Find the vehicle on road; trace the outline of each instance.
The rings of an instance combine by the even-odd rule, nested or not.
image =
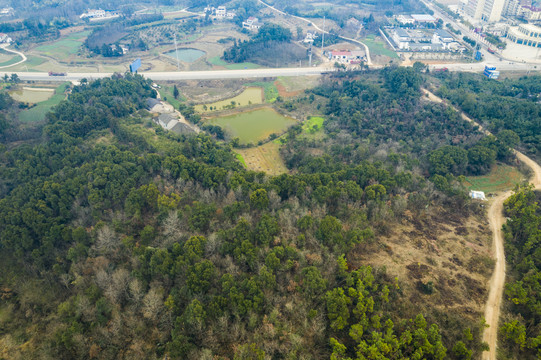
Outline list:
[[[63,72],[57,72],[49,71],[48,74],[50,76],[66,76],[67,74]]]

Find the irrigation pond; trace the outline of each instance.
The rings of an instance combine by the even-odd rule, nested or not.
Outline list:
[[[181,48],[183,49],[178,49],[176,52],[174,51],[169,52],[164,55],[166,55],[176,60],[177,58],[177,53],[178,55],[178,60],[182,62],[188,63],[192,63],[202,57],[206,54],[205,52],[200,50],[188,48]]]
[[[232,138],[238,137],[241,144],[257,143],[258,141],[267,139],[272,133],[280,134],[296,123],[297,121],[291,118],[283,116],[271,108],[264,108],[256,110],[248,111],[221,117],[212,118],[205,121],[208,124],[221,126]]]

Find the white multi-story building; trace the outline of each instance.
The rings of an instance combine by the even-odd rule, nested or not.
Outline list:
[[[489,22],[495,22],[500,21],[504,8],[506,4],[506,0],[470,0],[467,4],[465,9],[468,16],[473,20],[477,22],[482,20]]]
[[[537,8],[533,6],[523,6],[519,8],[517,16],[519,16],[529,21],[536,21],[541,20],[541,8]]]
[[[249,17],[246,21],[242,23],[243,28],[253,31],[258,30],[260,27],[261,29],[262,24],[263,23],[259,22],[258,18],[253,17]]]
[[[502,15],[507,16],[517,16],[521,7],[521,5],[520,0],[507,0],[504,6],[504,11],[503,9]]]
[[[541,27],[531,24],[521,24],[517,27],[510,27],[507,34],[507,38],[511,41],[517,44],[530,47],[541,48]]]
[[[224,6],[219,6],[216,10],[216,17],[223,18],[225,18],[227,14],[226,7]]]

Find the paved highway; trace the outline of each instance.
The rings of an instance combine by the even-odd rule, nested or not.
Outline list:
[[[204,80],[227,79],[257,78],[287,76],[316,76],[335,71],[333,67],[300,67],[298,68],[274,68],[262,69],[228,70],[192,71],[160,72],[141,72],[140,74],[156,81],[179,80]],[[447,67],[449,71],[482,72],[485,65],[491,65],[496,66],[498,70],[503,71],[523,71],[521,72],[541,71],[541,66],[523,63],[504,61],[498,61],[494,62],[470,63],[450,63],[446,64],[430,65],[430,70]],[[89,80],[101,78],[110,77],[113,73],[74,73],[68,72],[66,76],[50,76],[44,72],[15,72],[22,81],[79,81],[84,78]],[[14,72],[0,72],[0,78],[6,74],[9,76]],[[381,66],[372,66],[371,68],[378,68]]]
[[[258,69],[232,70],[198,71],[155,72],[140,72],[141,75],[157,81],[172,80],[202,80],[225,79],[254,78],[285,76],[311,76],[318,75],[335,70],[331,67],[305,67],[301,68],[280,68]],[[109,77],[113,74],[111,73],[74,73],[68,72],[66,76],[50,76],[44,72],[15,72],[20,79],[26,81],[79,81],[84,78],[88,80]],[[0,76],[10,75],[14,72],[0,72]]]

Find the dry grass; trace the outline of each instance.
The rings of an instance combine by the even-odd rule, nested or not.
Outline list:
[[[288,172],[288,171],[280,155],[279,149],[280,145],[273,142],[268,143],[257,147],[245,149],[236,149],[235,151],[241,155],[246,163],[246,167],[250,170],[257,171],[263,171],[270,175],[277,175]]]
[[[422,219],[411,217],[399,224],[390,226],[389,234],[378,238],[377,245],[360,245],[349,254],[348,262],[354,267],[369,264],[378,268],[385,266],[389,275],[397,278],[409,304],[403,305],[411,310],[433,313],[439,311],[451,312],[460,317],[477,321],[484,311],[485,300],[488,295],[488,286],[494,263],[491,254],[491,232],[482,215],[465,218],[439,210],[440,214]],[[434,284],[434,292],[426,295],[420,287],[430,281]]]

